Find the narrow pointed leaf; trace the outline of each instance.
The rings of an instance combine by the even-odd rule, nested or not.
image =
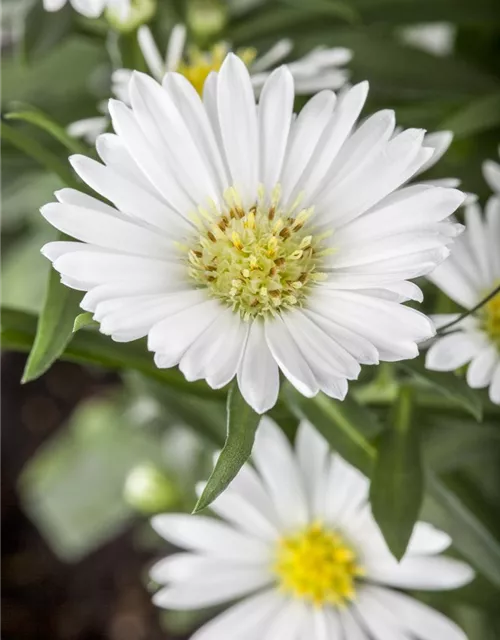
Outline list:
[[[89,150],[87,146],[83,144],[78,140],[68,134],[64,127],[55,122],[48,116],[41,111],[28,106],[28,108],[7,113],[4,117],[7,120],[16,120],[28,123],[46,132],[63,145],[69,152],[77,154],[88,154]]]
[[[61,161],[59,157],[36,140],[25,133],[18,127],[12,127],[3,120],[1,123],[1,136],[3,143],[8,142],[34,160],[51,173],[57,175],[66,186],[81,189],[81,186],[73,175],[72,171],[67,163]]]
[[[51,269],[47,285],[47,290],[42,310],[38,322],[36,336],[24,372],[22,380],[25,383],[36,379],[46,372],[54,362],[60,357],[72,336],[75,319],[78,314],[82,293],[61,285],[59,273]]]
[[[398,559],[402,558],[405,552],[421,507],[423,496],[423,479],[418,429],[412,418],[412,388],[402,387],[396,406],[393,424],[383,433],[378,449],[378,454],[373,473],[370,489],[370,500],[373,514],[393,555]]]
[[[330,399],[321,393],[311,399],[307,399],[287,384],[286,389],[286,396],[292,408],[300,418],[310,421],[324,437],[333,449],[337,451],[347,460],[366,474],[370,474],[376,450],[363,433],[363,428],[376,433],[379,427],[374,414],[357,403],[350,395],[343,402]]]
[[[471,414],[478,422],[482,420],[483,410],[481,400],[477,393],[468,386],[465,380],[452,373],[444,373],[432,371],[426,369],[422,359],[420,358],[416,360],[410,360],[399,363],[400,367],[415,378],[418,382],[422,382],[430,386],[436,391],[455,402],[459,406]]]
[[[244,400],[235,381],[229,391],[227,403],[227,435],[225,444],[220,454],[215,467],[208,481],[206,486],[195,507],[194,512],[198,512],[210,505],[228,486],[235,477],[250,456],[255,438],[255,434],[261,418]]]

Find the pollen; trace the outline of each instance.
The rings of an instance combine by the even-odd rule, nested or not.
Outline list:
[[[500,349],[500,292],[485,304],[482,310],[483,322],[483,327],[491,341]]]
[[[228,46],[223,43],[217,43],[208,51],[203,51],[195,46],[191,46],[187,51],[184,59],[178,66],[177,71],[188,79],[201,96],[205,82],[209,74],[213,71],[218,72],[229,50]],[[256,56],[256,51],[252,48],[244,48],[237,51],[236,54],[249,67]]]
[[[198,287],[207,289],[211,297],[220,299],[246,320],[259,316],[276,315],[294,307],[302,306],[314,287],[326,277],[321,268],[329,251],[324,245],[327,234],[315,234],[311,222],[313,208],[298,209],[299,205],[286,211],[281,205],[280,187],[276,187],[268,197],[260,188],[257,201],[246,210],[236,189],[231,187],[226,191],[221,212],[211,205],[212,214],[197,215],[195,219],[198,228],[197,236],[188,249],[186,262],[189,274]]]
[[[336,531],[325,528],[321,523],[315,523],[295,534],[280,539],[274,570],[278,584],[283,592],[299,599],[305,600],[316,606],[332,605],[342,607],[355,598],[356,591],[356,580],[364,575],[364,571],[360,564],[354,551]]]

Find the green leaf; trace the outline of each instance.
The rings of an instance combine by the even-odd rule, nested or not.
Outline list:
[[[207,484],[194,509],[195,514],[210,505],[228,486],[238,473],[250,456],[255,438],[255,434],[261,418],[245,401],[240,392],[236,381],[234,381],[229,391],[227,403],[227,438],[216,464]]]
[[[67,164],[62,162],[56,154],[49,150],[34,138],[27,135],[18,127],[14,128],[2,121],[1,124],[1,136],[3,143],[8,142],[28,156],[32,158],[47,170],[58,176],[66,186],[72,187],[77,189],[81,188]]]
[[[305,398],[290,385],[285,383],[285,396],[288,400],[292,408],[300,418],[309,420],[325,438],[332,448],[337,451],[347,460],[367,475],[370,475],[376,451],[372,444],[365,438],[368,433],[374,434],[380,429],[374,415],[356,402],[349,394],[344,401],[333,400],[321,393],[311,399]]]
[[[32,61],[47,53],[60,44],[62,40],[71,34],[72,20],[72,11],[69,5],[56,12],[48,12],[44,9],[42,1],[33,3],[24,20],[23,38],[21,43],[22,49],[22,54],[25,61]]]
[[[426,474],[426,486],[428,495],[424,503],[423,516],[437,526],[448,532],[452,538],[454,546],[495,586],[500,587],[500,543],[466,505],[436,477],[432,472]]]
[[[61,284],[59,275],[55,270],[51,269],[48,280],[46,294],[41,314],[38,321],[36,336],[23,375],[22,382],[24,383],[34,380],[47,371],[54,362],[60,357],[72,336],[74,322],[78,312],[82,294]]]
[[[74,137],[70,136],[64,128],[54,121],[41,111],[29,106],[20,111],[13,111],[4,115],[5,120],[16,120],[25,122],[35,126],[40,129],[46,132],[58,141],[72,153],[79,154],[89,154],[89,148]]]
[[[415,360],[410,360],[399,363],[400,368],[409,373],[418,381],[430,386],[444,396],[452,400],[458,405],[475,417],[478,422],[482,420],[483,410],[482,404],[478,394],[468,386],[465,380],[452,373],[444,373],[426,370],[423,360],[420,358]]]
[[[402,387],[396,404],[393,425],[382,435],[378,450],[378,454],[373,473],[370,489],[370,499],[374,516],[392,553],[398,560],[402,558],[405,552],[421,507],[423,496],[423,479],[418,428],[412,422],[412,388]]]
[[[100,324],[93,320],[93,314],[90,312],[86,312],[80,314],[75,318],[73,326],[73,333],[74,333],[85,327],[98,327]]]
[[[468,103],[450,117],[445,120],[439,128],[453,131],[456,137],[464,138],[473,135],[498,127],[500,124],[500,91],[487,95]]]

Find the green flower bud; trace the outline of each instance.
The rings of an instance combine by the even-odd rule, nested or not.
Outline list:
[[[179,494],[174,482],[152,463],[145,463],[134,468],[129,474],[125,482],[124,491],[124,498],[128,504],[138,511],[149,515],[169,510],[176,506],[179,500]]]
[[[205,46],[217,38],[227,23],[227,9],[224,2],[217,0],[192,0],[188,3],[186,19],[194,38],[200,45]]]
[[[107,8],[105,15],[108,21],[115,30],[124,33],[129,33],[134,31],[144,24],[150,21],[155,14],[157,6],[156,0],[132,0],[130,12],[126,20],[122,20],[115,10]]]

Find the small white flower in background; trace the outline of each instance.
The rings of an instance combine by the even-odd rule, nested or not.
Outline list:
[[[201,96],[205,82],[210,72],[218,72],[229,50],[229,46],[224,43],[216,44],[210,51],[204,52],[193,46],[186,48],[186,26],[179,24],[172,29],[164,59],[156,44],[150,29],[144,25],[138,30],[138,43],[151,74],[160,83],[167,72],[175,72],[185,75]],[[287,65],[294,78],[296,94],[312,94],[323,89],[338,89],[346,83],[349,73],[340,67],[349,62],[352,56],[351,52],[344,48],[316,48],[304,57]],[[254,91],[259,94],[272,69],[289,55],[293,48],[292,42],[287,39],[282,39],[260,58],[256,58],[256,51],[252,48],[244,48],[235,52],[250,69]],[[109,124],[109,117],[96,117],[75,122],[67,128],[71,136],[83,138],[91,144],[95,143],[97,136],[104,132]],[[112,94],[125,103],[129,104],[129,83],[133,74],[133,70],[121,68],[114,71],[112,75]]]
[[[70,4],[76,11],[85,16],[91,18],[96,18],[100,16],[106,8],[112,11],[122,20],[126,20],[131,10],[132,0],[69,0]],[[44,4],[44,8],[48,11],[57,11],[67,4],[68,0],[43,0]]]
[[[462,227],[447,220],[465,198],[459,190],[428,185],[404,185],[431,157],[435,150],[423,147],[424,130],[409,129],[394,137],[394,112],[382,110],[355,127],[367,95],[368,83],[358,84],[338,97],[326,89],[311,99],[295,119],[293,78],[286,66],[275,71],[265,83],[257,110],[249,72],[239,57],[229,53],[218,74],[213,71],[204,86],[203,101],[184,75],[168,73],[162,86],[145,74],[135,73],[130,83],[131,108],[119,101],[109,102],[115,133],[100,135],[96,146],[103,163],[77,155],[70,160],[81,179],[114,205],[110,206],[70,188],[56,193],[59,202],[44,206],[41,213],[52,225],[81,242],[53,242],[42,249],[66,285],[86,292],[81,307],[93,313],[103,333],[125,342],[146,336],[158,368],[178,366],[188,380],[205,379],[212,388],[222,388],[236,376],[243,397],[259,413],[274,406],[279,392],[279,370],[305,396],[312,397],[320,391],[342,400],[347,392],[347,381],[358,378],[360,365],[417,357],[417,343],[435,335],[432,320],[400,302],[422,299],[421,290],[408,280],[429,273],[450,254],[448,247]]]
[[[156,531],[169,542],[188,551],[168,556],[153,567],[150,576],[163,587],[152,598],[159,607],[178,610],[197,609],[243,599],[192,635],[191,640],[325,640],[339,638],[346,640],[392,639],[403,640],[466,640],[465,634],[448,618],[399,590],[445,590],[459,587],[473,580],[474,571],[464,562],[441,555],[451,544],[449,535],[424,522],[417,523],[405,556],[400,563],[391,555],[373,518],[368,501],[369,480],[338,455],[332,455],[325,440],[307,422],[300,425],[294,451],[284,435],[272,421],[264,417],[258,430],[252,458],[254,467],[246,464],[229,487],[210,507],[223,521],[204,516],[169,514],[153,517],[152,524]]]
[[[456,35],[456,27],[454,24],[445,22],[437,22],[433,23],[424,23],[410,26],[399,29],[399,34],[402,41],[414,47],[440,57],[444,57],[450,55],[453,51],[455,45]]]
[[[193,46],[186,48],[186,27],[180,23],[173,28],[168,44],[165,59],[161,54],[148,27],[143,25],[138,32],[139,44],[152,76],[161,82],[167,71],[176,71],[186,76],[201,95],[207,76],[213,71],[218,72],[230,49],[229,45],[222,43],[215,45],[210,51],[204,52]],[[300,59],[287,65],[294,79],[296,94],[310,95],[324,89],[338,89],[344,85],[348,78],[348,72],[340,67],[350,62],[352,55],[349,49],[341,48],[322,48],[318,47]],[[255,91],[260,92],[270,72],[290,54],[293,48],[292,42],[286,38],[276,43],[272,48],[259,58],[253,48],[244,48],[235,52],[248,66]],[[119,99],[126,101],[128,97],[128,84],[132,71],[125,69],[119,69],[113,75],[113,91]]]
[[[465,213],[466,230],[456,243],[450,257],[428,277],[447,295],[465,309],[472,309],[493,290],[500,285],[500,197],[494,196],[486,203],[484,220],[479,206],[475,203],[467,205]],[[489,395],[492,402],[500,405],[500,292],[475,314],[467,317],[450,330],[450,334],[437,339],[427,352],[426,365],[431,370],[452,371],[468,364],[466,379],[471,388],[489,387]],[[442,326],[457,318],[459,314],[442,314],[435,318],[437,326]]]
[[[490,187],[495,193],[498,196],[500,196],[500,164],[492,160],[486,160],[483,165],[483,174],[485,179]],[[499,156],[500,154],[500,146],[499,148]]]

